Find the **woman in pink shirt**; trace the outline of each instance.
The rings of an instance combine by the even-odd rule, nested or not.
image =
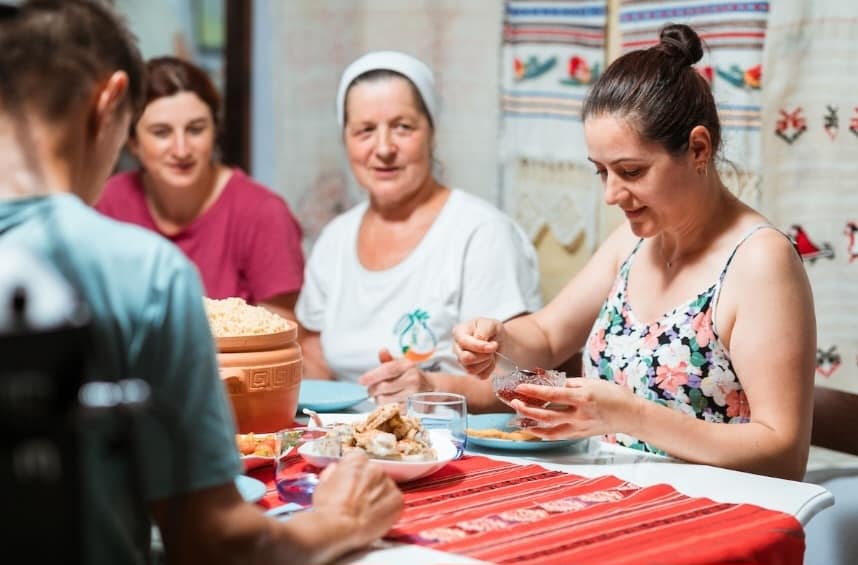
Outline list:
[[[192,64],[174,57],[158,57],[147,62],[148,81],[144,111],[131,127],[128,146],[141,165],[139,170],[117,174],[110,178],[96,207],[101,212],[118,220],[135,224],[156,232],[173,242],[190,258],[199,270],[207,295],[211,298],[242,297],[250,303],[262,305],[290,319],[294,319],[294,306],[303,281],[304,259],[301,246],[301,228],[280,196],[256,182],[239,169],[226,166],[214,155],[221,97],[206,73]]]

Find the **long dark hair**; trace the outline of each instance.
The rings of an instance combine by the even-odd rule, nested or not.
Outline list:
[[[721,144],[721,126],[711,89],[705,78],[692,67],[703,56],[703,45],[697,33],[685,24],[668,24],[661,30],[659,43],[647,49],[632,51],[615,60],[589,91],[583,107],[582,118],[606,114],[626,118],[643,139],[661,144],[671,155],[678,155],[687,148],[690,132],[695,126],[702,125],[708,129],[712,142],[713,156],[717,154]]]

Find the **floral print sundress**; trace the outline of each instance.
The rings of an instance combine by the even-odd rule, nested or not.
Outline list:
[[[739,246],[757,230],[774,226],[758,225],[749,231],[732,250],[716,282],[691,300],[678,306],[653,323],[641,323],[632,311],[627,298],[628,277],[633,258],[642,244],[642,238],[622,265],[609,295],[602,307],[586,343],[583,359],[583,375],[588,378],[601,378],[629,388],[639,396],[709,422],[745,423],[750,420],[750,409],[741,383],[735,373],[728,351],[717,334],[713,321],[713,313],[726,272]],[[665,455],[662,450],[625,434],[615,434],[605,438],[628,447]]]

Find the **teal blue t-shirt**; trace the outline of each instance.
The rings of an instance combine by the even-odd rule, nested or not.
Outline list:
[[[151,232],[106,218],[69,194],[14,200],[0,200],[0,242],[20,245],[57,267],[86,302],[92,315],[94,342],[90,379],[138,378],[148,382],[152,392],[148,403],[130,416],[129,426],[118,425],[115,419],[103,416],[87,420],[83,430],[85,483],[83,490],[88,563],[127,563],[143,561],[149,545],[139,532],[149,532],[150,522],[146,507],[134,501],[151,501],[232,482],[241,469],[234,441],[235,428],[230,406],[219,376],[214,344],[202,302],[203,291],[196,270],[175,246]]]

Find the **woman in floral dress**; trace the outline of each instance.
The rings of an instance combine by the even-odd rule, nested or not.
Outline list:
[[[626,54],[615,61],[593,87],[582,110],[589,158],[603,182],[606,202],[622,209],[628,221],[611,234],[582,270],[551,303],[537,313],[502,323],[481,317],[459,325],[454,331],[458,359],[470,372],[485,377],[493,371],[498,350],[521,365],[553,367],[581,350],[584,378],[569,378],[564,389],[521,384],[517,391],[555,404],[544,410],[513,401],[519,414],[537,421],[532,431],[545,439],[603,436],[627,446],[669,455],[690,461],[799,480],[805,472],[810,437],[816,334],[812,294],[804,268],[789,239],[729,192],[714,167],[721,142],[721,128],[710,86],[692,67],[702,56],[701,40],[689,26],[667,25],[655,47]]]

